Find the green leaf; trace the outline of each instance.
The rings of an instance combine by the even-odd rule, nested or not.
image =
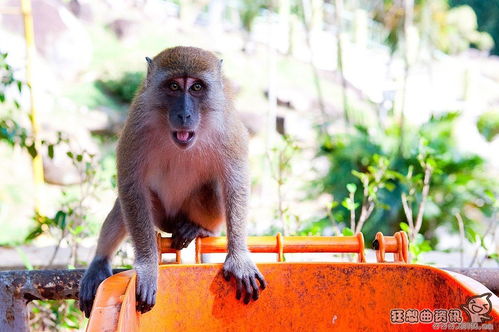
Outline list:
[[[54,146],[55,145],[52,144],[48,145],[47,150],[48,148],[48,155],[50,159],[53,159],[54,157]]]
[[[66,213],[62,211],[58,211],[55,216],[54,219],[56,225],[61,229],[65,229],[66,227]]]
[[[472,243],[476,243],[478,239],[479,238],[477,233],[476,232],[473,228],[469,226],[465,226],[465,235],[466,239]]]
[[[66,154],[69,158],[73,159],[74,158],[74,154],[70,151],[69,150]]]
[[[355,193],[357,189],[357,187],[354,183],[350,183],[346,185],[346,187],[349,193]]]
[[[354,233],[349,227],[345,227],[344,229],[343,227],[342,234],[345,236],[353,236],[354,234]]]
[[[353,210],[357,208],[359,205],[358,203],[354,203],[350,198],[345,198],[342,202],[342,206],[349,210]]]
[[[369,178],[367,174],[359,172],[355,170],[352,170],[352,174],[356,177],[360,179],[362,183],[367,183],[369,180]]]
[[[409,225],[407,223],[403,222],[402,221],[399,225],[401,230],[405,231],[405,232],[409,233]]]
[[[77,235],[84,231],[85,227],[82,225],[80,225],[76,227],[72,230],[71,229],[71,234],[76,235]]]
[[[37,151],[35,147],[34,143],[30,144],[32,145],[26,146],[26,148],[31,157],[34,158],[37,156]]]
[[[329,205],[330,210],[334,209],[335,208],[339,205],[339,202],[335,201],[332,201]]]
[[[389,182],[385,182],[385,184],[384,184],[386,189],[389,191],[393,191],[396,187],[397,186],[393,183]]]

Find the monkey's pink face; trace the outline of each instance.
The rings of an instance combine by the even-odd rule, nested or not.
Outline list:
[[[200,106],[205,95],[207,86],[201,79],[190,77],[174,77],[165,81],[164,88],[166,91],[166,100],[168,112],[168,119],[171,132],[171,136],[175,144],[181,148],[186,149],[190,147],[195,143],[197,131],[200,121],[201,113]]]

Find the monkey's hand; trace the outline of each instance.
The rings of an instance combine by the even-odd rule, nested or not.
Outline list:
[[[234,253],[230,251],[227,256],[223,268],[224,278],[229,282],[232,275],[236,281],[236,297],[238,300],[242,297],[243,287],[245,292],[244,303],[248,304],[253,297],[253,300],[257,300],[259,296],[259,288],[256,280],[259,280],[261,290],[266,289],[266,283],[263,276],[251,259],[248,251]]]
[[[84,312],[86,317],[89,318],[93,304],[97,289],[101,282],[107,278],[112,275],[112,271],[111,266],[108,260],[103,258],[96,258],[92,262],[80,282],[79,297],[79,304],[80,310]]]
[[[156,299],[158,271],[157,273],[158,263],[135,263],[135,269],[137,274],[136,287],[136,295],[137,311],[144,313],[150,311],[155,304]]]

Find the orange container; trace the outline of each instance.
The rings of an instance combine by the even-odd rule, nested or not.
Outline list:
[[[99,286],[87,331],[329,331],[433,331],[445,328],[449,329],[472,330],[474,324],[480,328],[499,331],[499,300],[483,285],[467,277],[428,266],[403,263],[407,243],[402,239],[393,241],[392,237],[385,237],[382,245],[385,252],[395,252],[402,262],[390,263],[266,263],[257,265],[269,284],[257,300],[246,305],[235,297],[235,281],[226,282],[221,273],[222,264],[160,265],[156,305],[149,313],[138,314],[135,309],[135,275],[133,271],[122,272],[109,278]],[[359,236],[345,237],[340,241],[333,237],[307,238],[286,238],[278,236],[275,244],[268,238],[256,238],[248,241],[253,251],[288,252],[306,251],[335,252],[343,248],[348,252],[357,252],[362,258],[364,244],[359,242]],[[225,242],[219,238],[198,240],[197,253],[218,252]],[[480,323],[471,323],[472,319],[480,319]],[[472,316],[468,314],[470,308],[478,313],[471,312]]]

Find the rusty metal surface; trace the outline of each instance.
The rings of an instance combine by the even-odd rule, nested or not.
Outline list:
[[[456,272],[471,278],[479,282],[485,286],[492,291],[495,295],[499,296],[499,268],[456,268],[446,267],[442,269],[450,271]]]
[[[76,269],[74,270],[33,270],[29,271],[25,270],[5,271],[0,272],[0,331],[4,332],[11,331],[28,331],[28,312],[26,306],[29,301],[36,300],[57,300],[78,299],[79,282],[85,270],[83,269]],[[124,271],[123,269],[117,269],[112,272],[116,273]]]
[[[343,302],[346,307],[350,297],[363,310],[368,310],[375,298],[380,303],[395,305],[399,299],[389,297],[396,290],[400,297],[401,292],[414,301],[420,297],[421,291],[425,295],[417,301],[431,305],[454,305],[463,301],[465,295],[469,296],[469,283],[461,278],[447,276],[435,268],[402,264],[406,257],[402,249],[407,247],[402,238],[386,236],[377,238],[377,251],[392,252],[399,254],[398,264],[335,263],[309,264],[263,264],[262,268],[272,286],[262,294],[262,299],[286,299],[294,292],[308,294],[297,299],[272,303],[275,311],[281,304],[286,316],[289,309],[297,305],[301,308],[304,300],[309,297],[320,304],[316,309],[315,302],[307,304],[307,310],[313,308],[320,312],[331,299],[337,302],[346,296]],[[178,321],[170,313],[173,307],[175,312],[197,307],[196,314],[202,319],[197,323],[215,328],[231,324],[234,312],[225,313],[224,306],[239,308],[239,302],[234,300],[232,286],[219,277],[220,265],[202,265],[162,265],[159,283],[165,297],[159,295],[157,308],[152,311],[158,311],[162,321],[177,327]],[[0,331],[29,331],[27,305],[30,300],[61,300],[78,298],[79,282],[84,273],[83,269],[71,270],[20,270],[0,272]],[[142,320],[135,312],[134,281],[133,270],[108,279],[99,290],[96,313],[99,318],[91,320],[89,331],[96,330],[107,324],[124,331],[130,330],[132,324],[135,330],[149,330],[158,328],[157,324],[144,318],[153,316],[146,314]],[[483,284],[495,294],[499,294],[499,268],[444,268],[469,277]],[[320,328],[344,327],[353,323],[345,310],[336,306],[330,314],[341,314],[344,322],[326,323],[316,317]],[[196,255],[204,252],[219,251],[226,243],[216,238],[206,238],[204,243],[198,243]],[[286,242],[278,236],[265,245],[265,249],[282,255],[286,245],[296,245],[290,241]],[[337,245],[335,241],[323,243],[325,239],[317,239],[309,251],[315,251],[317,246],[322,250],[331,250],[332,244]],[[364,249],[357,238],[352,237],[350,243],[340,243],[361,254]],[[200,313],[210,301],[220,306],[210,317]],[[298,326],[301,322],[287,323],[297,317],[287,316],[288,320],[279,325],[284,330]],[[367,295],[371,298],[366,307],[359,301]],[[271,313],[257,310],[254,314],[264,316]],[[167,239],[160,239],[160,248],[167,245]],[[248,306],[241,306],[240,314],[246,314]],[[372,312],[378,319],[381,312]],[[220,318],[224,321],[222,325],[217,325]],[[124,269],[116,269],[114,273],[122,272]],[[182,303],[187,303],[188,307],[182,308]],[[294,314],[304,314],[299,309]],[[245,324],[254,323],[243,319]],[[307,243],[315,240],[307,238]]]
[[[21,332],[28,331],[28,314],[26,304],[26,300],[21,297],[13,295],[11,285],[0,280],[0,331],[19,331]]]
[[[42,270],[20,271],[6,271],[0,272],[0,284],[7,285],[14,296],[23,298],[28,301],[32,300],[43,299],[59,300],[62,299],[73,299],[77,298],[78,292],[79,282],[84,272],[82,268],[77,270]]]
[[[235,299],[234,282],[228,283],[221,276],[221,264],[173,265],[160,266],[157,302],[152,311],[142,315],[135,312],[135,277],[133,273],[117,275],[106,280],[99,289],[87,331],[186,331],[384,331],[433,331],[432,324],[391,324],[390,312],[394,308],[414,308],[420,310],[457,309],[466,302],[468,297],[483,293],[483,288],[476,288],[439,269],[429,266],[395,263],[267,263],[258,265],[268,282],[268,288],[262,292],[258,300],[247,305]],[[499,310],[496,297],[493,301],[495,309],[490,314],[494,320],[494,328],[499,328]]]

